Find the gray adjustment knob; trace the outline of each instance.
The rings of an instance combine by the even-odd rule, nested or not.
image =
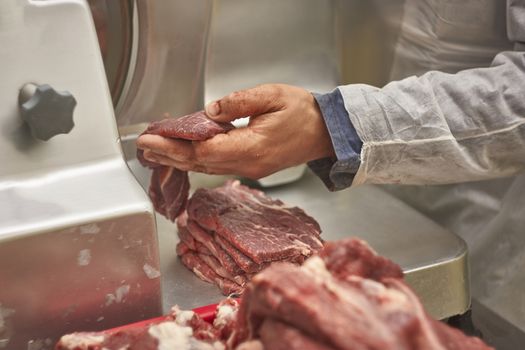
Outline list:
[[[46,141],[59,134],[66,134],[70,132],[74,126],[73,116],[73,112],[76,105],[76,101],[72,94],[66,91],[57,91],[47,84],[37,85],[31,83],[24,85],[20,91],[19,98],[22,119],[29,125],[32,134],[35,138]]]

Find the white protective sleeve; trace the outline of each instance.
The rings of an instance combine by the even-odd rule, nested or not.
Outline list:
[[[388,84],[383,89],[361,84],[356,84],[339,87],[345,101],[345,107],[356,130],[363,143],[360,166],[353,184],[375,183],[424,184],[442,184],[481,180],[516,175],[525,171],[525,0],[507,0],[507,24],[508,36],[515,44],[516,51],[499,53],[495,58],[490,67],[471,69],[454,74],[431,71],[419,77],[414,76]]]

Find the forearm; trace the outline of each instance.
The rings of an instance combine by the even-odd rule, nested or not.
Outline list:
[[[411,77],[401,81],[391,83],[381,89],[365,85],[351,85],[340,87],[350,119],[363,143],[361,154],[361,165],[354,181],[356,184],[367,183],[439,184],[480,180],[513,175],[525,170],[525,54],[518,52],[498,54],[491,67],[468,70],[453,75],[437,72],[430,72],[420,77]]]

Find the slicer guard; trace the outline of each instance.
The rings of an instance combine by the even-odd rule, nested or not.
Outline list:
[[[124,160],[99,47],[89,7],[86,2],[75,0],[8,0],[0,2],[0,76],[0,165],[0,349],[50,348],[59,335],[80,329],[99,330],[162,314],[161,299],[159,253],[153,209],[145,193],[129,170]],[[44,122],[44,141],[34,138],[26,121],[22,117],[18,98],[19,92],[27,83],[48,84],[58,91],[69,91],[77,103],[73,111],[74,126],[69,133],[54,135]],[[51,118],[60,108],[45,101],[45,108],[30,111]]]

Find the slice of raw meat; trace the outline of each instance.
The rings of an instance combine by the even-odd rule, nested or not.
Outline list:
[[[183,211],[186,205],[189,193],[189,180],[186,172],[173,168],[163,166],[145,159],[142,150],[137,149],[137,158],[142,165],[153,169],[150,186],[148,193],[154,206],[157,211],[172,221]],[[208,139],[218,134],[225,133],[234,128],[231,123],[219,123],[209,119],[203,111],[200,111],[189,115],[178,118],[170,118],[159,121],[152,122],[142,134],[147,134],[158,135],[169,138],[193,141],[200,141]]]
[[[176,248],[176,252],[178,256],[182,256],[190,252],[195,252],[189,248],[189,247],[185,242],[181,241],[177,243]]]
[[[235,128],[231,123],[216,122],[208,118],[204,111],[199,111],[188,115],[176,118],[169,117],[160,121],[155,121],[150,124],[144,133],[147,134],[158,135],[169,138],[173,138],[196,141],[200,141],[208,139],[218,134],[226,132]]]
[[[256,263],[251,259],[234,247],[230,243],[220,236],[214,233],[214,239],[232,258],[235,262],[241,269],[247,273],[255,273],[261,271],[265,267],[269,264],[264,264],[260,265]]]
[[[148,190],[148,194],[154,206],[155,210],[164,216],[173,221],[186,206],[188,198],[189,188],[190,187],[189,180],[187,173],[171,167],[160,166],[153,168],[150,182],[150,186]]]
[[[224,295],[237,294],[241,294],[244,289],[240,285],[225,278],[220,276],[210,267],[196,254],[190,251],[180,256],[182,263],[197,276],[204,281],[217,285],[221,291]]]
[[[185,210],[176,220],[177,228],[177,234],[180,240],[186,244],[191,250],[196,251],[197,247],[196,243],[197,243],[193,237],[189,232],[187,228],[187,214]]]
[[[242,275],[243,273],[242,269],[238,266],[229,254],[216,243],[212,236],[197,224],[191,220],[188,220],[187,224],[187,228],[190,233],[196,241],[202,244],[210,251],[213,256],[219,260],[221,264],[230,274],[235,275]]]
[[[247,280],[246,276],[242,275],[233,275],[228,272],[215,257],[211,255],[203,254],[198,253],[199,258],[203,261],[216,273],[220,276],[225,278],[231,281],[236,283],[242,287],[246,284]]]
[[[177,218],[178,234],[182,241],[177,244],[176,252],[185,266],[196,274],[200,278],[210,283],[217,284],[223,293],[223,294],[228,295],[232,293],[240,293],[243,287],[248,280],[243,271],[238,267],[230,256],[219,246],[214,242],[213,237],[196,224],[189,220],[185,212]],[[231,286],[228,280],[238,285],[237,287]],[[211,274],[206,275],[208,270],[212,270],[215,275]],[[192,245],[196,250],[192,250],[188,245]],[[203,262],[208,268],[202,266]],[[190,232],[189,227],[191,227],[192,233]],[[199,257],[197,260],[193,256]],[[222,278],[214,276],[217,275]]]
[[[430,318],[414,293],[403,281],[401,271],[393,262],[378,256],[363,242],[350,239],[332,243],[320,255],[310,258],[300,267],[287,263],[275,263],[254,277],[244,292],[238,315],[238,328],[232,342],[234,344],[259,338],[263,326],[268,319],[284,323],[305,335],[330,348],[345,350],[364,349],[370,350],[391,349],[424,350],[491,349],[478,338],[468,337],[462,333]]]
[[[299,256],[307,257],[321,249],[323,244],[320,238],[320,228],[315,220],[296,207],[287,207],[280,201],[265,196],[263,192],[251,189],[245,186],[241,185],[239,181],[228,181],[221,187],[213,189],[198,189],[189,201],[187,209],[189,218],[193,220],[207,230],[215,232],[257,264],[280,260],[295,259]]]
[[[185,252],[190,251],[199,255],[200,256],[212,256],[210,251],[204,246],[198,242],[196,242],[196,244],[197,250],[194,250],[189,247],[185,242],[181,240],[181,241],[177,243],[176,249],[177,255],[181,255],[187,253]]]
[[[187,226],[187,216],[185,211],[177,219],[177,234],[181,242],[184,242],[187,247],[191,250],[199,254],[212,255],[212,252],[204,245],[200,242],[195,240],[191,234],[188,230]]]

